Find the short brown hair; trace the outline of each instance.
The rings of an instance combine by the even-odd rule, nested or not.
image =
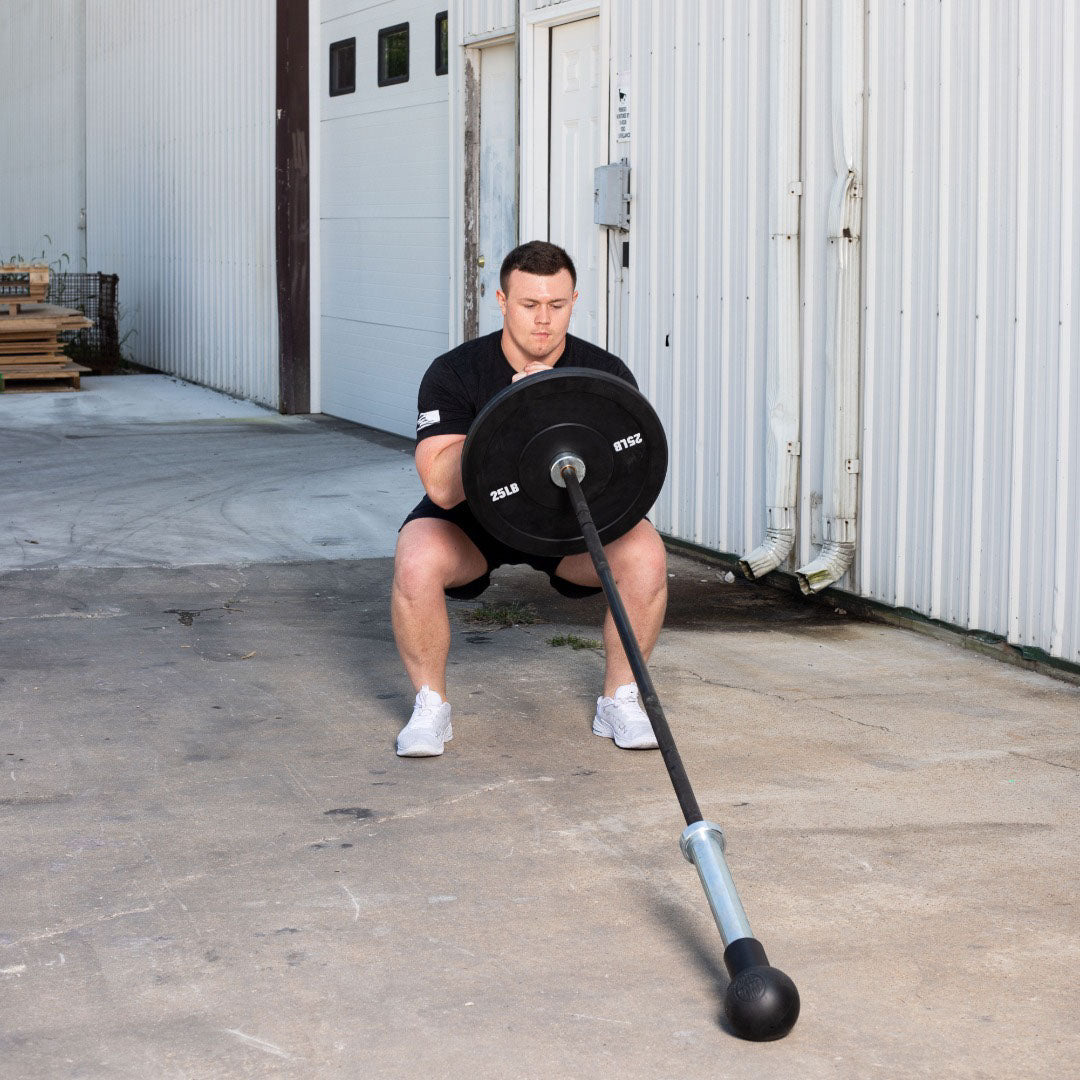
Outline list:
[[[522,244],[515,248],[505,257],[500,269],[500,288],[506,293],[510,274],[515,270],[539,276],[553,276],[563,270],[568,270],[575,286],[577,276],[573,261],[564,249],[548,242],[536,240]]]

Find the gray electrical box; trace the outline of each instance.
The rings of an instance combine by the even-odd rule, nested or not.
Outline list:
[[[630,167],[628,163],[620,162],[596,167],[594,171],[594,222],[599,225],[624,231],[629,229],[630,177]]]

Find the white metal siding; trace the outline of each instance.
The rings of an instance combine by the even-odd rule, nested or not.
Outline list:
[[[1080,397],[1075,361],[1080,319],[1075,301],[1080,244],[1077,198],[1077,13],[1071,0],[988,5],[968,0],[943,5],[871,5],[869,21],[869,90],[866,207],[865,431],[857,591],[884,602],[1039,648],[1074,662],[1080,660],[1080,579],[1075,558],[1080,542]]]
[[[96,0],[86,13],[88,254],[91,267],[118,274],[123,329],[134,330],[130,345],[136,360],[161,370],[270,405],[278,404],[278,375],[274,229],[275,125],[275,5],[273,0],[181,0],[163,6],[132,0]]]
[[[856,565],[840,587],[950,623],[997,634],[1074,662],[1080,659],[1080,435],[1080,377],[1074,368],[1080,321],[1075,300],[1080,233],[1077,209],[1077,13],[1067,0],[989,6],[970,0],[918,5],[894,0],[868,9],[864,264],[861,497]],[[665,420],[671,443],[671,474],[654,519],[670,535],[721,551],[744,553],[764,534],[764,372],[768,335],[779,331],[767,309],[767,202],[773,164],[769,146],[770,5],[692,2],[664,6],[612,3],[612,81],[631,86],[632,217],[629,272],[613,306],[612,343],[626,357]],[[828,417],[825,412],[828,210],[835,182],[834,135],[835,4],[815,0],[804,5],[802,274],[803,344],[799,559],[811,559],[821,541],[821,498]],[[627,153],[627,145],[611,143],[612,160]]]
[[[460,12],[460,24],[458,34],[461,43],[469,43],[489,37],[513,33],[517,26],[518,6],[517,0],[452,0],[458,9],[451,8],[452,18]]]
[[[616,310],[626,313],[612,327],[612,347],[624,356],[663,419],[671,444],[670,476],[653,517],[663,531],[706,547],[731,552],[749,549],[765,512],[763,400],[767,344],[768,182],[770,163],[766,131],[770,104],[768,5],[731,1],[663,5],[620,3],[612,9],[613,81],[630,87],[631,143],[611,143],[612,159],[629,153],[631,164],[630,266]]]
[[[84,169],[85,115],[83,97],[85,0],[4,0],[0,23],[0,65],[4,86],[0,121],[0,261],[15,258],[48,262],[58,271],[83,271],[85,232],[79,228],[84,199]]]

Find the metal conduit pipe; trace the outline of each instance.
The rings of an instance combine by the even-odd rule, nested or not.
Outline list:
[[[767,524],[765,541],[738,561],[741,571],[750,579],[760,578],[785,562],[794,546],[796,532],[798,476],[800,448],[800,208],[802,185],[800,178],[802,17],[800,0],[771,0],[770,22],[778,36],[770,71],[771,90],[770,139],[777,160],[770,179],[770,241],[768,275],[769,309],[773,316],[769,337],[766,370],[766,401],[768,432],[766,451]]]
[[[855,555],[860,444],[860,344],[862,163],[864,93],[864,8],[860,0],[833,0],[834,69],[832,86],[834,163],[837,177],[829,207],[828,298],[826,337],[826,433],[824,463],[824,542],[817,557],[795,571],[800,587],[807,596],[839,580],[851,566]]]

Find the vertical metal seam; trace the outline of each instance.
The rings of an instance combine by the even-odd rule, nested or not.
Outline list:
[[[744,479],[739,550],[749,551],[754,544],[755,504],[758,497],[755,468],[759,444],[755,406],[759,365],[757,353],[757,309],[760,302],[757,286],[759,219],[758,181],[759,173],[755,134],[758,130],[758,91],[759,61],[755,41],[755,15],[758,21],[768,10],[765,4],[751,5],[747,20],[747,84],[744,98],[747,103],[746,121],[747,141],[746,155],[748,159],[746,222],[746,289],[744,305],[746,330],[743,439],[745,456]]]
[[[657,255],[659,236],[659,186],[654,154],[649,160],[650,181],[649,200],[649,282],[650,332],[648,346],[649,365],[648,378],[648,395],[651,401],[657,401],[659,356],[658,333],[659,271]],[[650,58],[650,86],[649,105],[650,149],[655,151],[656,135],[658,129],[660,90],[658,52],[656,45],[659,34],[659,8],[653,5],[649,52]]]
[[[950,141],[952,101],[952,33],[951,6],[947,3],[940,6],[938,133],[939,167],[937,190],[938,215],[937,224],[937,241],[938,255],[937,278],[936,392],[934,422],[934,456],[930,617],[943,618],[945,508],[946,466],[946,432],[948,388],[948,369],[949,293],[952,285],[949,270],[951,235],[951,170]]]
[[[1061,38],[1063,87],[1061,203],[1062,207],[1059,298],[1057,455],[1055,481],[1057,511],[1055,526],[1055,552],[1050,649],[1051,654],[1065,656],[1065,619],[1068,572],[1070,501],[1073,474],[1078,466],[1071,456],[1072,367],[1074,356],[1073,328],[1074,272],[1073,256],[1076,239],[1075,203],[1077,196],[1075,177],[1076,141],[1076,84],[1074,62],[1076,54],[1076,5],[1068,0],[1063,6],[1063,24]],[[1075,642],[1074,649],[1080,653],[1080,642]]]
[[[647,383],[640,366],[640,345],[642,334],[642,306],[635,302],[639,276],[634,272],[640,260],[637,237],[645,234],[645,228],[641,221],[641,197],[643,189],[640,173],[646,158],[641,152],[642,135],[639,128],[636,134],[632,126],[629,153],[631,161],[631,232],[630,265],[623,274],[628,280],[629,301],[626,305],[628,312],[627,337],[639,381],[643,386]],[[630,58],[631,108],[638,101],[642,100],[641,90],[642,86],[640,54],[641,24],[640,12],[635,9],[630,17]]]
[[[697,147],[696,216],[698,222],[696,254],[695,339],[695,394],[696,466],[694,484],[693,541],[700,544],[706,543],[704,524],[705,483],[708,458],[706,440],[706,369],[709,362],[709,354],[706,345],[705,313],[708,299],[704,294],[707,271],[705,254],[709,246],[705,224],[708,220],[708,148],[713,136],[706,123],[709,114],[706,73],[709,59],[707,48],[709,5],[701,2],[698,6],[697,35],[695,54],[697,59],[697,96],[698,102]],[[717,437],[715,432],[711,432],[711,440]]]
[[[803,116],[800,167],[803,179],[804,237],[800,252],[802,293],[801,299],[800,370],[801,399],[799,425],[805,452],[799,458],[799,483],[800,499],[797,512],[797,563],[802,565],[811,559],[815,512],[812,499],[816,479],[811,473],[810,442],[816,435],[813,422],[815,400],[813,375],[814,361],[814,326],[820,290],[814,264],[815,250],[813,242],[820,238],[816,219],[817,203],[816,162],[815,155],[819,142],[819,131],[816,86],[818,67],[818,52],[810,21],[810,5],[804,5],[802,13],[802,80],[803,98],[801,106]],[[808,207],[814,207],[815,215],[805,212]]]
[[[912,332],[913,237],[914,159],[914,4],[904,4],[904,130],[902,164],[902,192],[901,289],[899,372],[899,441],[896,468],[897,509],[896,516],[896,568],[893,603],[897,606],[905,606],[908,600],[908,546],[910,482],[908,463],[909,450],[905,443],[910,432],[911,412]]]
[[[991,261],[989,247],[990,147],[990,15],[984,6],[977,12],[979,41],[978,66],[976,274],[976,323],[974,373],[973,477],[970,510],[971,534],[969,543],[968,622],[974,628],[981,628],[983,586],[982,575],[985,499],[987,377],[988,357],[988,292]]]
[[[671,271],[669,292],[671,296],[670,330],[672,338],[668,355],[668,376],[672,418],[682,413],[681,368],[684,354],[681,338],[682,321],[678,316],[675,298],[684,295],[683,256],[687,230],[678,228],[677,224],[685,219],[684,189],[687,170],[677,167],[684,162],[691,141],[686,137],[688,124],[675,123],[668,126],[673,129],[672,148],[671,191],[668,207],[671,214]],[[681,491],[686,442],[681,439],[679,449],[670,459],[668,484],[671,495],[670,520],[673,530],[684,536]],[[680,45],[686,33],[685,3],[676,3],[673,14],[673,32],[670,52],[674,71],[680,71]],[[675,77],[671,100],[675,117],[687,117],[686,78]]]
[[[723,358],[720,411],[724,430],[734,430],[734,422],[731,416],[731,384],[735,352],[732,339],[731,296],[731,219],[733,156],[729,142],[731,138],[734,95],[731,52],[732,20],[732,2],[726,2],[724,6],[722,48],[722,116],[719,140],[724,149],[721,173],[721,217],[719,242],[717,246],[720,262],[721,353]],[[727,538],[733,535],[731,509],[732,463],[730,459],[721,470],[722,481],[720,485],[721,535]]]
[[[862,239],[863,278],[862,377],[861,438],[862,471],[859,498],[859,528],[860,547],[867,551],[875,550],[875,494],[876,440],[872,438],[873,412],[877,398],[877,276],[877,188],[883,182],[877,137],[880,123],[879,48],[878,7],[868,3],[866,12],[867,64],[866,146],[863,185],[864,193]],[[860,592],[882,596],[880,562],[860,557],[856,563]]]
[[[1013,345],[1013,372],[1011,462],[1008,567],[1008,639],[1017,644],[1024,643],[1021,631],[1021,597],[1020,592],[1024,503],[1023,483],[1025,459],[1027,376],[1029,317],[1028,307],[1029,235],[1024,216],[1030,204],[1030,172],[1028,156],[1031,150],[1031,75],[1029,70],[1031,53],[1031,12],[1024,13],[1022,0],[1018,0],[1019,30],[1018,36],[1019,48],[1016,74],[1017,90],[1017,185],[1015,209],[1017,223],[1016,281],[1017,285]]]

